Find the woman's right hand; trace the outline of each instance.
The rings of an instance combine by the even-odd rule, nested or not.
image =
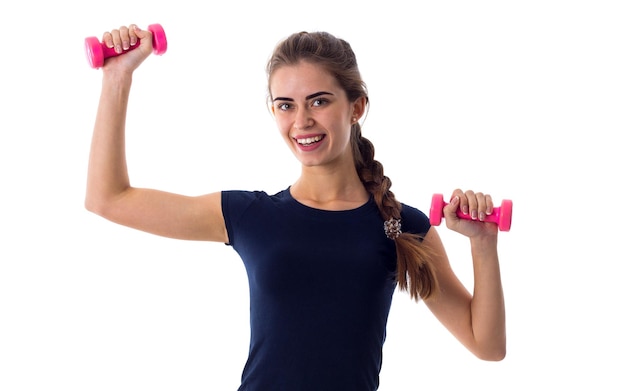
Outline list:
[[[106,71],[114,69],[126,71],[131,73],[153,52],[152,33],[148,30],[143,30],[133,23],[128,26],[122,26],[118,29],[114,29],[103,34],[102,42],[109,48],[114,48],[117,53],[122,55],[111,57],[106,59],[102,69]],[[128,49],[139,41],[140,45],[132,50]]]

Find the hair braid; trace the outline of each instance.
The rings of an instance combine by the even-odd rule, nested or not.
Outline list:
[[[397,281],[400,289],[408,292],[413,299],[427,298],[437,291],[437,282],[434,268],[430,260],[430,256],[422,242],[422,238],[415,234],[401,232],[395,239],[397,255]],[[356,168],[361,180],[368,191],[372,194],[384,220],[395,219],[400,219],[401,203],[397,201],[394,194],[390,189],[392,182],[384,173],[383,165],[378,161],[374,159],[374,146],[368,139],[362,136],[360,124],[356,122],[352,129],[352,145]]]

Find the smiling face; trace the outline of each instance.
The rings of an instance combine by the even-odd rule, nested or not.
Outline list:
[[[301,60],[297,65],[288,65],[278,68],[271,77],[270,88],[272,108],[280,133],[298,160],[306,167],[353,163],[350,141],[351,135],[351,126],[363,113],[362,101],[349,102],[345,91],[332,76],[321,67]]]

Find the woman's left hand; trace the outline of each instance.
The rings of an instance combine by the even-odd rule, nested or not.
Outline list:
[[[443,212],[445,219],[448,228],[469,237],[486,236],[496,236],[498,233],[498,226],[494,223],[484,222],[485,217],[493,213],[493,203],[492,198],[489,194],[485,194],[481,192],[475,192],[471,190],[464,191],[459,188],[453,191],[449,204],[444,207]],[[463,214],[468,215],[472,219],[460,219],[456,213],[459,209]]]

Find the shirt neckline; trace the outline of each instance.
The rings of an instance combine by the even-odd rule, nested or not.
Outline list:
[[[368,200],[361,205],[351,209],[335,210],[330,210],[317,208],[306,205],[302,203],[293,197],[290,191],[291,185],[287,189],[283,190],[286,199],[298,209],[303,212],[318,215],[325,215],[329,216],[332,215],[336,216],[345,215],[345,216],[361,214],[365,211],[369,212],[373,211],[378,212],[378,208],[375,203],[373,196],[371,193]]]

